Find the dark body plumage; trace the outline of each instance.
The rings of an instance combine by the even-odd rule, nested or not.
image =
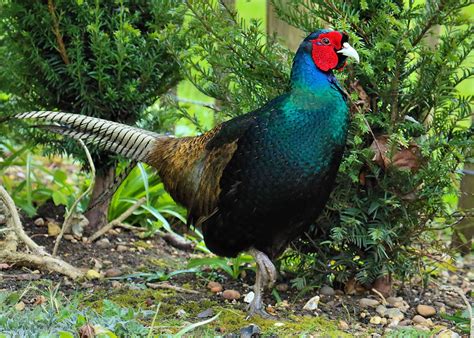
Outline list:
[[[49,127],[52,131],[97,144],[108,150],[148,163],[157,169],[167,189],[175,200],[187,208],[189,222],[202,227],[206,244],[213,253],[224,256],[236,256],[240,252],[252,247],[265,253],[271,258],[278,256],[289,242],[306,230],[322,210],[329,196],[343,153],[348,124],[348,111],[345,94],[338,84],[331,70],[323,71],[316,66],[311,53],[313,39],[325,31],[318,31],[305,39],[296,54],[291,76],[291,91],[274,99],[258,110],[228,121],[200,136],[195,137],[175,138],[103,120],[72,114],[53,112],[34,112],[19,114],[17,118],[30,118],[59,123]],[[339,55],[341,64],[346,58]]]
[[[188,222],[202,228],[206,244],[212,252],[224,256],[234,256],[247,249],[257,261],[255,297],[250,306],[250,314],[264,314],[261,289],[272,284],[276,277],[276,270],[271,260],[283,252],[288,243],[303,233],[322,211],[332,189],[344,149],[348,126],[348,110],[345,93],[336,80],[331,70],[343,68],[347,55],[359,59],[357,52],[347,43],[347,34],[331,31],[316,31],[303,41],[295,56],[291,77],[291,89],[255,111],[230,120],[199,136],[194,137],[176,138],[96,118],[59,112],[43,111],[18,114],[17,118],[26,119],[30,118],[55,123],[44,127],[55,132],[96,144],[105,149],[122,155],[128,158],[145,162],[156,168],[166,188],[174,199],[188,209]]]

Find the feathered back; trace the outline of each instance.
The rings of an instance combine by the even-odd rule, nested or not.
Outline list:
[[[22,119],[33,119],[41,121],[52,122],[57,124],[46,125],[41,127],[70,137],[76,139],[80,139],[87,143],[98,145],[102,149],[117,153],[127,158],[145,162],[148,163],[150,152],[154,147],[158,139],[166,137],[159,134],[145,130],[106,120],[82,115],[61,112],[45,111],[33,111],[16,115],[15,118]]]

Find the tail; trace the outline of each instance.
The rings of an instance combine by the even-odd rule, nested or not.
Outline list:
[[[21,119],[33,119],[48,122],[57,123],[39,127],[74,138],[82,140],[87,143],[94,144],[105,150],[119,154],[129,159],[145,162],[146,163],[149,159],[151,151],[159,140],[167,137],[156,133],[126,125],[97,118],[77,114],[73,114],[61,112],[43,111],[33,111],[15,115],[14,118]]]

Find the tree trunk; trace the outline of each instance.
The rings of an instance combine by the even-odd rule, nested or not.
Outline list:
[[[465,255],[469,254],[471,250],[474,233],[474,217],[472,213],[474,212],[474,163],[466,162],[464,168],[464,175],[461,182],[460,191],[460,195],[458,205],[458,209],[461,211],[466,211],[467,213],[466,217],[459,223],[455,226],[453,231],[451,247],[462,254]],[[471,150],[471,153],[467,156],[473,158],[474,156],[474,151]]]
[[[278,36],[291,51],[296,51],[301,41],[301,39],[305,37],[305,33],[301,30],[292,26],[285,22],[280,19],[275,12],[274,7],[270,0],[267,0],[267,25],[266,29],[268,35],[273,35],[275,32]]]
[[[112,188],[114,182],[115,176],[115,167],[111,167],[105,170],[98,170],[96,174],[95,180],[95,184],[93,190],[92,197],[89,205],[95,205],[92,209],[88,210],[85,215],[89,221],[88,232],[93,233],[98,229],[105,225],[108,221],[108,212],[109,206],[112,196],[105,196],[102,201],[97,204],[96,203],[107,190]]]

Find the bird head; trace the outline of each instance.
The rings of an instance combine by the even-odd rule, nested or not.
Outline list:
[[[321,70],[325,72],[334,69],[340,70],[345,66],[347,57],[352,57],[359,63],[359,56],[356,50],[348,43],[349,37],[346,33],[337,31],[325,30],[318,30],[318,31],[311,33],[303,42],[300,48],[303,47],[306,52],[310,53],[314,63]]]

